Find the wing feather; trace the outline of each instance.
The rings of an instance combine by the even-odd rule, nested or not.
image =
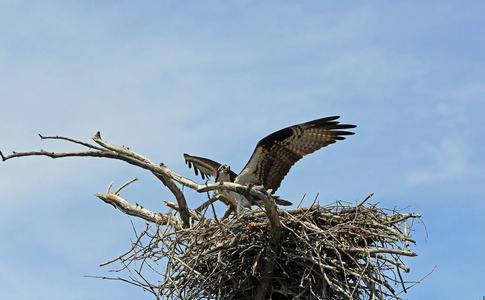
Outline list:
[[[338,140],[344,140],[346,135],[353,135],[353,132],[345,131],[347,129],[355,128],[355,125],[345,124],[339,124],[337,120],[340,116],[333,116],[312,121],[288,127],[275,132],[262,139],[257,145],[255,150],[242,172],[238,176],[236,182],[244,184],[250,183],[261,184],[267,189],[272,189],[273,193],[278,189],[282,181],[294,164],[304,156],[336,142]]]
[[[216,177],[218,169],[221,165],[221,164],[212,160],[206,158],[194,156],[189,155],[185,153],[184,155],[185,161],[189,168],[193,167],[196,177],[200,171],[201,178],[205,180],[212,176]],[[230,177],[233,182],[237,174],[231,170]]]

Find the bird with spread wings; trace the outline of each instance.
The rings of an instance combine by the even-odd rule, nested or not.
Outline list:
[[[341,124],[337,120],[340,116],[331,116],[295,125],[282,129],[271,134],[259,141],[252,155],[243,170],[238,174],[232,171],[228,165],[224,165],[206,158],[183,154],[189,168],[193,166],[196,176],[200,173],[202,180],[214,175],[216,182],[232,182],[243,185],[261,185],[272,195],[280,186],[282,181],[294,164],[306,155],[310,154],[339,140],[344,140],[347,135],[355,134],[345,130],[357,127],[355,125]],[[240,211],[244,207],[249,207],[253,204],[259,204],[246,196],[230,191],[221,191],[216,194],[230,207],[225,216],[227,216],[234,210]],[[291,203],[276,196],[272,196],[276,203],[282,205],[291,205]]]

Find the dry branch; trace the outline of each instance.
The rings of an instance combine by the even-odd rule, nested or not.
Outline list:
[[[110,192],[111,184],[105,194],[95,193],[97,197],[125,213],[151,222],[132,244],[130,250],[103,265],[119,262],[121,266],[117,271],[129,272],[129,278],[98,278],[119,280],[133,284],[153,294],[158,299],[381,299],[400,299],[399,294],[409,288],[403,280],[399,270],[411,271],[402,261],[402,257],[412,257],[418,255],[410,249],[412,219],[420,219],[420,214],[403,214],[393,210],[381,209],[367,203],[372,194],[359,204],[353,206],[340,203],[324,207],[319,205],[279,211],[271,196],[260,186],[244,186],[229,182],[199,184],[175,173],[163,164],[156,165],[147,158],[127,148],[114,145],[103,140],[98,132],[93,138],[96,145],[60,136],[39,136],[43,139],[57,139],[87,147],[89,151],[58,153],[45,151],[17,152],[7,156],[0,152],[3,161],[14,158],[30,156],[45,156],[53,158],[74,157],[99,157],[121,160],[149,171],[161,181],[173,194],[178,203],[164,201],[171,209],[169,213],[153,212],[138,204],[134,205],[119,196],[120,190],[137,179],[129,181],[114,192]],[[214,215],[214,220],[203,215],[205,210],[216,198],[211,199],[196,209],[189,208],[182,190],[177,183],[202,193],[217,190],[228,190],[261,200],[263,204],[262,210],[246,211],[222,222]],[[157,275],[157,280],[150,284],[145,274],[147,270]],[[401,288],[401,292],[396,292],[392,284]],[[159,264],[165,265],[164,270],[159,269]],[[171,212],[176,211],[180,217]]]
[[[156,165],[147,158],[127,148],[114,145],[102,139],[99,130],[92,138],[100,147],[84,142],[69,138],[58,136],[50,136],[46,137],[39,135],[43,139],[56,139],[63,140],[84,146],[95,150],[85,151],[60,153],[50,152],[42,150],[38,151],[22,152],[12,152],[14,153],[5,157],[0,150],[0,155],[4,161],[15,158],[30,156],[45,156],[53,158],[76,157],[94,157],[115,159],[124,161],[128,163],[142,168],[148,170],[156,176],[164,185],[168,187],[176,199],[179,207],[179,213],[185,228],[190,227],[190,213],[183,193],[173,180],[200,193],[216,190],[229,190],[261,199],[268,195],[258,187],[250,187],[232,183],[225,183],[222,185],[217,183],[207,184],[199,184],[192,180],[186,178],[177,174],[171,170],[164,164]]]
[[[137,205],[133,205],[121,197],[114,194],[110,194],[104,195],[96,192],[95,196],[107,203],[112,205],[119,209],[126,214],[144,219],[144,220],[158,224],[164,224],[172,217],[168,214],[154,212],[147,209],[141,206]],[[177,228],[179,226],[174,226]]]

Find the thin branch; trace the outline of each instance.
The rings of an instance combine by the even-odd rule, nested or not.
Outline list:
[[[414,252],[396,249],[378,247],[370,249],[369,248],[365,248],[349,247],[350,248],[345,248],[345,251],[352,252],[360,252],[372,254],[377,253],[382,253],[397,254],[405,256],[409,256],[414,257],[412,256],[417,256],[418,254]]]
[[[82,145],[89,148],[95,149],[100,151],[104,151],[106,149],[101,148],[91,144],[77,140],[65,137],[59,136],[43,136],[40,134],[38,134],[41,139],[41,140],[48,139],[56,139],[69,141],[74,143]]]
[[[119,193],[121,190],[122,189],[128,185],[138,180],[138,178],[135,178],[127,182],[118,188],[114,193],[115,195],[119,195]]]
[[[164,204],[168,207],[178,212],[180,212],[180,209],[179,205],[173,202],[167,201],[168,200],[163,200]],[[192,209],[189,209],[190,217],[196,220],[200,220],[200,217],[197,211]]]
[[[50,152],[43,150],[38,151],[22,152],[16,152],[14,151],[11,155],[5,156],[0,152],[3,161],[14,158],[30,156],[47,156],[52,158],[75,157],[97,157],[102,158],[100,157],[119,159],[118,155],[116,153],[96,151],[92,151],[70,152],[60,153]]]
[[[100,264],[100,267],[107,265],[114,262],[115,261],[120,260],[125,256],[129,254],[134,250],[136,249],[137,245],[139,245],[141,238],[146,235],[147,231],[143,231],[137,239],[138,240],[134,243],[132,245],[131,249],[116,258],[115,258],[104,263]],[[149,227],[149,225],[147,225],[147,230]],[[134,230],[135,234],[136,236],[136,230]],[[133,227],[133,223],[132,221],[132,225]]]
[[[113,182],[111,182],[108,187],[106,193],[107,194],[109,194],[112,186],[113,184]]]
[[[375,193],[372,193],[366,197],[361,203],[357,205],[357,207],[361,206],[371,198],[374,194]]]
[[[194,210],[201,212],[211,205],[213,203],[219,200],[221,200],[217,197],[211,197],[211,198],[203,203],[198,207]]]
[[[402,269],[403,270],[407,273],[411,272],[410,271],[410,268],[404,265],[396,260],[394,260],[388,257],[383,255],[377,254],[376,257],[380,259],[384,260],[390,263],[391,263],[397,267]]]
[[[162,224],[166,222],[169,218],[168,214],[154,212],[140,206],[133,205],[124,199],[119,196],[113,194],[109,194],[105,195],[104,194],[96,193],[95,196],[99,198],[105,202],[114,206],[122,211],[123,213],[141,218],[148,221],[158,224]],[[180,224],[174,224],[176,228]]]

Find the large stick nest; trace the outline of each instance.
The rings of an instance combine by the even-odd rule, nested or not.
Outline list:
[[[409,247],[409,234],[413,222],[407,222],[421,216],[377,209],[375,205],[363,206],[354,206],[338,204],[322,207],[318,205],[292,210],[279,210],[281,234],[280,245],[276,258],[276,262],[268,289],[267,299],[401,299],[397,296],[407,289],[399,271],[410,271],[401,260],[401,256],[417,256]],[[142,262],[136,272],[140,275],[144,264],[155,270],[153,262],[166,264],[165,272],[160,271],[157,283],[151,284],[144,278],[138,280],[132,271],[129,281],[155,294],[159,299],[255,299],[256,291],[264,276],[263,267],[268,260],[269,242],[272,237],[267,215],[262,211],[249,211],[234,218],[219,223],[209,219],[205,219],[192,228],[173,231],[158,225],[156,232],[149,226],[134,243],[131,251],[118,258],[128,269],[133,262]],[[141,244],[144,237],[149,239],[146,245]]]

